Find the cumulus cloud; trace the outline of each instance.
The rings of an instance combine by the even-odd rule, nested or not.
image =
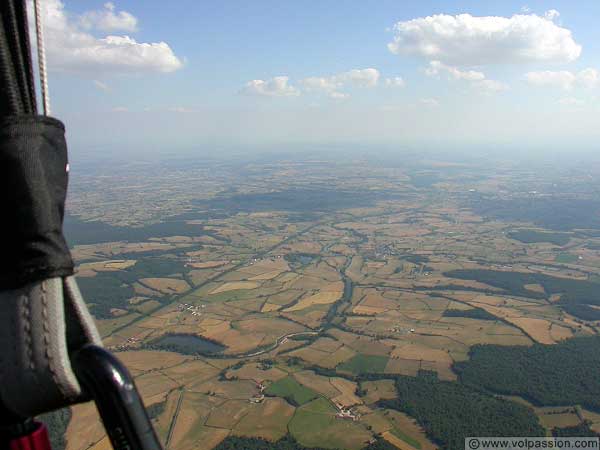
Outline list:
[[[97,80],[93,80],[93,83],[96,88],[102,91],[107,92],[110,90],[109,86],[105,83],[101,81]]]
[[[516,63],[537,61],[550,62],[567,62],[575,60],[580,56],[581,47],[573,38],[571,31],[554,23],[552,19],[557,17],[557,12],[552,12],[549,16],[541,17],[535,14],[516,14],[509,18],[495,16],[477,17],[466,13],[454,16],[442,14],[398,22],[393,27],[394,38],[387,46],[392,53],[402,55],[415,55],[453,65],[464,66],[472,66],[496,63]]]
[[[560,14],[557,10],[553,9],[549,10],[544,14],[544,16],[545,18],[552,21],[556,19],[560,16]]]
[[[167,111],[177,113],[189,113],[196,112],[192,109],[187,107],[181,106],[175,106],[167,108]]]
[[[439,76],[440,72],[447,72],[452,78],[456,79],[460,79],[470,81],[477,81],[486,79],[484,73],[477,71],[472,70],[468,70],[464,71],[452,66],[448,66],[440,61],[435,60],[430,62],[429,65],[425,70],[426,75],[431,76]]]
[[[442,72],[447,73],[450,79],[467,81],[473,86],[487,93],[494,93],[503,91],[508,89],[508,86],[504,83],[495,80],[487,79],[483,72],[471,70],[462,70],[456,67],[448,65],[436,60],[430,62],[428,67],[424,70],[427,76],[439,77]]]
[[[385,81],[385,85],[389,87],[397,87],[402,88],[400,87],[405,87],[406,84],[402,77],[393,77],[391,78],[386,78]]]
[[[429,107],[437,107],[440,105],[439,101],[433,98],[423,98],[418,101],[421,103],[421,104]]]
[[[334,76],[343,84],[348,83],[356,87],[367,88],[375,87],[377,84],[380,77],[380,74],[378,70],[373,68],[369,68],[365,69],[354,69],[344,73]]]
[[[535,86],[550,87],[554,87],[566,90],[570,90],[576,87],[594,88],[600,86],[600,72],[592,68],[587,68],[576,73],[569,71],[541,71],[529,72],[525,74],[525,78],[528,83]]]
[[[495,93],[505,91],[509,89],[509,86],[505,83],[495,80],[487,79],[474,82],[473,85],[483,91],[489,93]]]
[[[281,97],[298,96],[300,93],[298,89],[288,84],[290,78],[286,76],[278,76],[267,80],[252,80],[247,83],[242,90],[241,93],[248,95],[264,96],[271,97]]]
[[[133,21],[126,15],[114,12],[114,6],[105,7],[104,16],[100,13],[85,13],[79,18],[67,13],[64,3],[59,0],[46,0],[42,4],[45,29],[48,66],[50,70],[65,71],[94,75],[99,73],[114,74],[159,72],[166,73],[175,71],[183,67],[183,63],[174,53],[168,44],[164,42],[147,43],[139,42],[128,36],[108,35],[98,39],[86,30],[87,25],[98,29],[110,27],[121,29],[128,27],[137,26],[137,19]],[[115,19],[105,19],[109,16]]]
[[[298,81],[298,88],[290,84],[289,77],[285,76],[280,76],[267,80],[252,80],[247,83],[241,91],[242,94],[263,96],[278,96],[282,97],[289,96],[297,96],[301,94],[301,91],[312,93],[320,93],[330,98],[339,100],[349,98],[349,94],[340,91],[340,89],[349,87],[364,88],[371,88],[377,86],[380,76],[378,69],[368,68],[366,69],[355,69],[330,76],[317,76],[304,78]]]
[[[346,93],[339,92],[333,91],[335,92],[331,92],[327,95],[331,98],[337,100],[344,100],[349,98],[351,96],[350,95]]]
[[[355,69],[331,76],[315,77],[310,77],[300,80],[301,86],[308,91],[319,91],[330,92],[347,86],[351,86],[363,88],[369,88],[377,86],[380,76],[380,72],[376,69],[370,67],[365,69]]]
[[[581,106],[585,104],[585,101],[583,100],[572,97],[566,97],[568,98],[563,98],[558,101],[559,104],[566,106]]]
[[[120,31],[131,32],[137,31],[137,18],[129,12],[123,11],[115,12],[115,5],[111,2],[104,3],[104,9],[99,11],[90,11],[83,14],[80,18],[80,23],[83,29],[96,29],[101,31],[110,32]]]

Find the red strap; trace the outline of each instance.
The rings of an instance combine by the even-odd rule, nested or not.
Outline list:
[[[28,435],[17,438],[11,441],[9,448],[11,450],[52,450],[46,426],[42,423],[37,423],[37,429]]]

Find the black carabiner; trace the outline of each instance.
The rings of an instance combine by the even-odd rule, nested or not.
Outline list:
[[[163,450],[156,435],[131,375],[122,363],[113,355],[103,348],[93,345],[86,345],[71,356],[71,362],[77,377],[84,391],[93,398],[95,402],[114,450]]]

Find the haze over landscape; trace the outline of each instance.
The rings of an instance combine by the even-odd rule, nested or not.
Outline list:
[[[600,178],[598,103],[600,88],[600,41],[597,29],[599,2],[428,1],[308,2],[44,1],[53,115],[66,122],[72,164],[64,230],[77,266],[77,280],[106,344],[131,370],[165,449],[382,450],[463,449],[465,436],[596,436],[600,434]],[[49,416],[56,449],[101,450],[111,448],[93,405],[85,403]]]

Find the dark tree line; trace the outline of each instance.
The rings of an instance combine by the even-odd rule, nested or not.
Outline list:
[[[446,309],[443,314],[444,317],[455,317],[470,318],[474,319],[494,321],[499,320],[496,316],[480,308],[474,308],[466,310],[454,309]]]
[[[455,450],[464,448],[464,438],[470,436],[542,436],[546,433],[532,410],[525,406],[486,394],[456,382],[439,381],[435,372],[421,371],[417,377],[397,376],[395,382],[398,395],[397,399],[380,401],[379,406],[398,410],[414,417],[423,428],[431,440],[445,450]]]
[[[593,320],[600,320],[600,315],[596,314],[596,310],[587,305],[600,306],[600,284],[589,281],[557,277],[536,273],[509,272],[481,269],[460,269],[446,272],[445,276],[453,278],[478,281],[502,289],[511,295],[540,299],[545,299],[547,295],[556,294],[561,294],[559,303],[566,311],[583,319],[593,316]],[[544,289],[546,294],[529,290],[523,287],[528,284],[540,284]]]
[[[263,439],[232,436],[229,436],[217,446],[214,450],[324,450],[326,449],[311,447],[305,447],[298,443],[293,436],[288,434],[280,440],[273,442]],[[372,443],[367,445],[363,450],[396,450],[396,447],[390,444],[386,441],[382,439],[377,439]]]
[[[537,405],[546,406],[582,404],[585,408],[600,412],[600,336],[591,336],[571,339],[554,345],[535,344],[531,347],[515,346],[477,345],[471,348],[469,361],[455,363],[453,367],[458,374],[460,382],[471,387],[508,395],[519,395]]]

